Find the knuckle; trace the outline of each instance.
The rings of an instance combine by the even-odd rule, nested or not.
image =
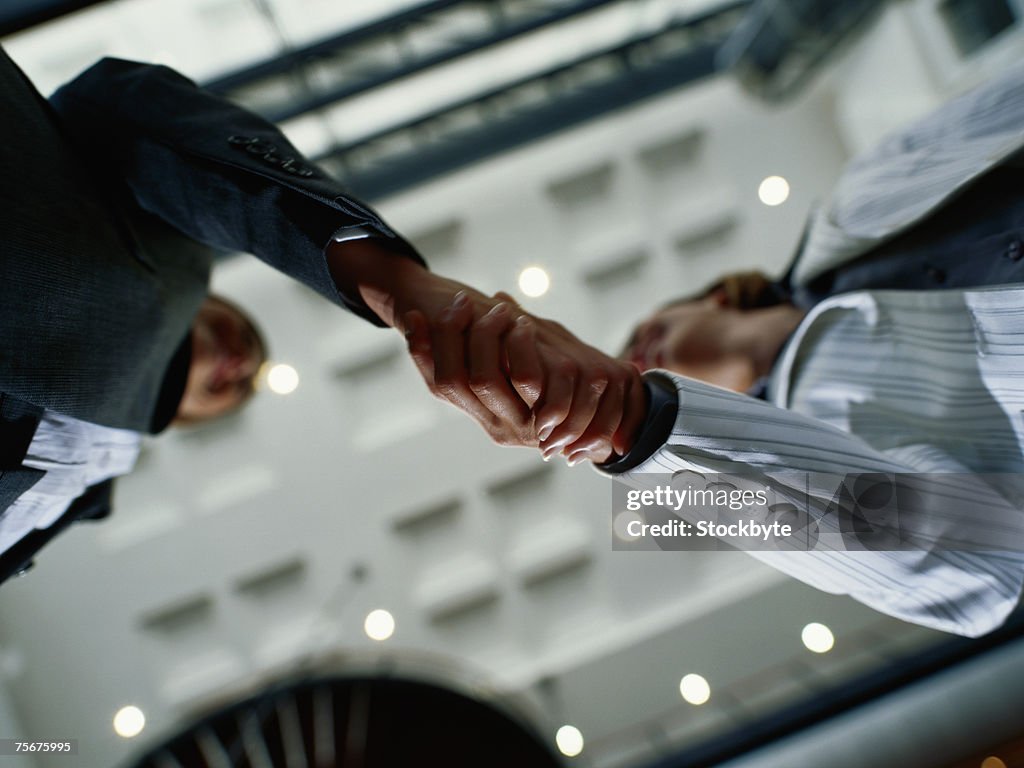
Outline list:
[[[573,379],[576,377],[577,369],[575,362],[568,359],[562,359],[555,363],[552,369],[553,374],[560,379]]]
[[[589,391],[594,395],[599,396],[605,392],[609,385],[609,378],[602,373],[592,375],[587,384]]]
[[[447,376],[442,376],[435,379],[435,387],[442,397],[446,399],[451,399],[457,396],[462,387],[462,383],[457,377]]]
[[[461,330],[461,322],[456,314],[448,312],[443,312],[436,322],[438,330],[449,333]]]
[[[471,375],[468,381],[468,385],[471,391],[478,395],[485,394],[489,394],[493,389],[493,383],[491,378],[482,374]]]
[[[514,372],[510,378],[514,386],[521,389],[539,389],[543,383],[540,375],[535,372]]]

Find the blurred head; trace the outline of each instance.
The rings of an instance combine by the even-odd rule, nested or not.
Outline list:
[[[780,298],[765,275],[754,272],[727,276],[699,295],[672,302],[653,313],[635,328],[621,356],[641,369],[662,368],[712,384],[740,392],[746,391],[762,376],[768,373],[783,343],[799,322],[802,312]]]
[[[192,324],[192,357],[186,386],[174,420],[174,424],[190,424],[204,422],[228,414],[240,408],[254,394],[256,377],[266,358],[266,349],[262,337],[252,321],[239,307],[219,297],[210,295],[205,300]]]

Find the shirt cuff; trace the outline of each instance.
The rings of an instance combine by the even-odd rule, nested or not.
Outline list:
[[[598,470],[611,474],[620,474],[634,469],[649,459],[668,441],[677,418],[679,407],[678,393],[673,383],[664,377],[656,374],[646,374],[643,381],[647,397],[648,406],[647,413],[638,438],[631,449],[623,456],[611,462],[595,465]]]

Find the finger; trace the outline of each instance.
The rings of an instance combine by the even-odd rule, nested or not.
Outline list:
[[[434,367],[429,333],[425,316],[418,310],[407,311],[402,320],[408,351],[421,376],[431,389],[434,384]]]
[[[614,452],[620,456],[626,455],[633,446],[646,419],[649,406],[647,393],[641,377],[631,375],[624,395],[623,412],[623,418],[613,437],[612,441]]]
[[[503,291],[497,291],[492,298],[496,301],[501,302],[505,302],[515,309],[520,310],[521,308],[517,300],[509,294]]]
[[[468,413],[483,425],[492,424],[494,417],[480,402],[469,388],[466,366],[466,332],[472,322],[473,316],[472,304],[465,295],[460,293],[450,306],[443,310],[430,328],[430,336],[434,374],[432,388],[436,395]]]
[[[535,406],[541,395],[543,380],[543,371],[537,349],[535,327],[530,318],[524,315],[519,318],[506,336],[505,349],[509,377],[515,390],[526,405],[531,409]]]
[[[545,458],[549,458],[580,438],[593,419],[599,405],[601,397],[609,381],[599,371],[598,375],[579,376],[573,393],[572,406],[568,415],[540,446]]]
[[[547,349],[541,356],[543,371],[543,385],[540,398],[534,407],[538,436],[542,443],[550,437],[553,432],[568,416],[572,406],[576,380],[576,366],[567,358],[552,357],[551,349]]]
[[[506,375],[503,364],[502,339],[512,324],[512,316],[508,304],[500,303],[472,325],[468,332],[468,379],[470,388],[479,401],[499,419],[514,424],[524,424],[531,416],[529,409],[513,388]]]
[[[473,319],[472,308],[467,298],[461,291],[449,306],[442,310],[430,327],[431,344],[435,374],[435,383],[441,388],[465,385],[467,377],[465,368],[466,352],[464,336]]]
[[[623,409],[627,380],[622,380],[609,384],[602,396],[594,417],[579,439],[565,447],[562,452],[567,458],[570,466],[585,458],[598,463],[608,460],[614,452],[613,439],[623,418]]]

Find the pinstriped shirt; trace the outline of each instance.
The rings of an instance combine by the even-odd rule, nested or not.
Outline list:
[[[830,269],[845,264],[918,223],[993,167],[1008,164],[1024,167],[1020,152],[1024,144],[1024,62],[997,78],[954,99],[917,122],[887,137],[875,148],[857,157],[846,167],[828,203],[818,208],[812,216],[808,237],[794,274],[794,282],[802,285]]]
[[[785,348],[772,380],[771,402],[761,401],[666,372],[679,393],[679,411],[670,439],[637,472],[673,473],[684,470],[758,476],[764,481],[784,482],[794,471],[843,475],[853,472],[906,473],[1003,473],[1019,479],[1024,471],[1024,423],[1024,286],[964,291],[858,292],[821,302],[809,315]],[[759,551],[751,555],[819,589],[852,597],[882,612],[918,624],[974,637],[996,628],[1018,602],[1024,577],[1024,552],[952,551],[939,547],[930,551],[837,551],[822,547],[809,552]],[[971,486],[974,513],[1019,502],[994,496],[991,506],[980,495],[996,490]]]
[[[131,472],[141,447],[141,435],[137,432],[92,424],[50,411],[45,410],[23,461],[23,466],[44,470],[46,474],[5,510],[0,510],[0,552],[4,551],[35,529],[47,528],[66,511],[70,503],[92,485]]]
[[[1016,520],[1021,511],[1020,479],[1024,477],[1024,284],[985,289],[930,291],[859,291],[825,300],[809,313],[782,352],[771,379],[768,403],[660,370],[647,375],[667,377],[679,395],[678,413],[669,439],[633,473],[671,473],[686,470],[754,475],[768,482],[795,470],[840,475],[856,472],[903,473],[971,473],[974,515],[997,509]],[[850,163],[829,202],[815,213],[793,279],[798,285],[854,259],[916,224],[984,173],[998,165],[1019,164],[1024,138],[1024,69],[1024,65],[957,99]],[[1024,581],[1024,548],[1008,544],[1006,552],[996,547],[973,551],[944,547],[911,551],[847,551],[819,546],[812,551],[759,551],[750,554],[788,574],[825,591],[848,595],[884,613],[910,622],[973,637],[997,628],[1018,603]],[[1012,479],[1009,489],[986,486],[981,473],[1001,473]]]

